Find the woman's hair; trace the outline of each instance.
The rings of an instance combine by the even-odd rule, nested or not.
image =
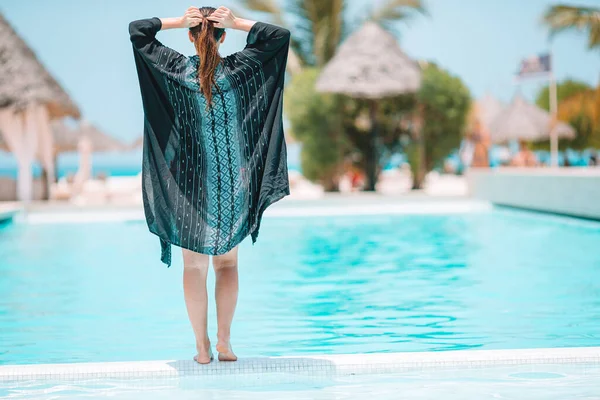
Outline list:
[[[205,18],[212,14],[216,9],[212,7],[200,7],[200,12],[204,18],[202,22],[198,25],[189,29],[194,39],[194,43],[199,59],[198,75],[200,88],[206,99],[207,107],[210,107],[212,103],[212,88],[215,84],[214,72],[221,60],[218,50],[217,42],[222,36],[225,30],[221,28],[215,28],[214,23]]]

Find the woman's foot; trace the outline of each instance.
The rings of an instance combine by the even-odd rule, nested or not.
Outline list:
[[[194,361],[198,362],[200,364],[208,364],[214,359],[210,343],[209,341],[208,344],[198,345],[197,343],[197,350],[198,354],[194,357]]]
[[[218,353],[218,357],[219,361],[237,361],[237,357],[233,352],[229,340],[225,341],[226,340],[220,340],[220,338],[216,346],[216,348]]]

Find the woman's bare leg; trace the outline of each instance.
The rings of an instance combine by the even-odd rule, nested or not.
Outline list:
[[[233,250],[223,255],[213,257],[213,264],[216,278],[215,297],[217,309],[218,331],[217,333],[218,341],[216,348],[219,353],[219,361],[236,361],[237,357],[232,350],[230,340],[230,330],[237,302],[238,294],[238,247],[236,246]]]
[[[194,358],[198,363],[205,364],[209,363],[212,359],[212,353],[207,331],[207,307],[208,303],[206,283],[209,263],[209,257],[183,248],[184,271],[183,280],[185,300],[188,314],[196,339],[197,354]]]

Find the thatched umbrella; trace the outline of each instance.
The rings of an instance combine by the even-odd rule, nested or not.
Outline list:
[[[495,117],[490,127],[491,140],[497,143],[504,143],[513,140],[536,141],[541,141],[550,139],[551,133],[556,135],[560,138],[573,138],[575,135],[575,130],[569,125],[563,122],[552,123],[552,118],[550,114],[544,110],[534,105],[527,102],[522,95],[517,94],[509,105]]]
[[[78,108],[68,95],[38,60],[35,54],[19,36],[4,17],[0,13],[0,108],[11,106],[23,108],[31,103],[43,104],[47,107],[50,118],[53,119],[68,116],[79,118],[80,112]]]
[[[378,99],[417,91],[421,83],[421,71],[417,63],[410,59],[400,48],[394,36],[373,22],[368,22],[358,31],[350,36],[339,48],[335,55],[324,68],[316,84],[317,91],[344,94],[357,98],[369,99],[371,103],[370,107],[372,159],[367,165],[368,185],[367,190],[374,190],[377,170],[377,152],[376,148],[377,130],[377,123],[376,119]]]
[[[134,150],[143,147],[143,140],[144,140],[143,136],[140,136],[134,140],[129,146],[129,150]]]
[[[53,175],[52,138],[49,125],[49,120],[69,116],[79,119],[80,111],[67,94],[43,66],[32,51],[10,25],[0,13],[0,133],[3,137],[5,148],[13,152],[19,165],[19,173],[17,185],[19,199],[27,201],[32,197],[32,185],[31,164],[36,158],[41,161],[46,188],[45,193],[49,195],[49,185],[54,179]]]
[[[60,153],[69,152],[79,152],[79,169],[77,173],[77,178],[79,186],[91,176],[92,164],[92,152],[109,152],[126,151],[130,149],[130,146],[113,137],[103,132],[94,125],[86,121],[80,122],[76,127],[72,128],[66,125],[64,120],[58,120],[51,123],[54,139],[54,157],[57,158]]]
[[[2,133],[0,131],[0,150],[3,151],[8,151],[8,146],[6,142],[4,141]]]
[[[475,115],[487,130],[489,130],[492,123],[497,116],[503,111],[506,106],[499,100],[493,96],[489,93],[487,93],[475,103]]]
[[[80,141],[84,138],[89,140],[93,152],[103,152],[124,151],[128,150],[129,146],[112,136],[103,132],[94,125],[86,121],[82,121],[74,128],[69,127],[63,120],[58,120],[51,123],[54,139],[54,153],[59,154],[65,152],[69,152],[78,151]]]

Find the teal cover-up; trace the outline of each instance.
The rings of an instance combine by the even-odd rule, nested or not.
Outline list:
[[[197,55],[187,57],[160,43],[155,36],[162,26],[159,17],[130,22],[129,28],[144,109],[144,130],[142,176],[143,203],[148,229],[160,238],[162,262],[171,265],[171,244],[210,256],[227,253],[249,235],[256,241],[263,212],[271,204],[289,194],[289,188],[282,118],[282,97],[290,34],[287,29],[264,23],[256,22],[248,33],[247,44],[243,50],[222,59],[215,73],[212,107],[208,107],[200,90],[197,71],[199,60]]]

